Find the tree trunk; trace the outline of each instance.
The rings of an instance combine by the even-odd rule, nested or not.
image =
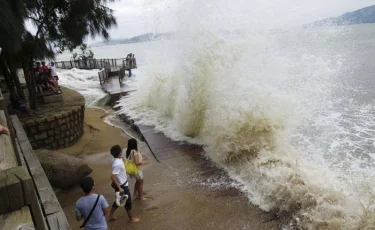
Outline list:
[[[33,59],[33,55],[31,55],[29,60],[28,67],[31,76],[31,80],[30,84],[31,90],[29,90],[29,95],[30,105],[31,109],[36,110],[37,108],[37,102],[36,87],[35,78],[36,80],[35,72],[33,69],[33,63],[34,63]]]
[[[8,56],[8,58],[10,66],[10,71],[12,79],[17,89],[18,95],[20,98],[20,99],[24,100],[26,99],[25,96],[23,89],[18,76],[17,73],[17,64],[14,58],[10,56]]]
[[[9,89],[12,85],[11,77],[8,66],[4,57],[4,55],[0,55],[0,62],[1,68],[3,72],[5,78],[6,84],[8,88]]]
[[[30,100],[30,93],[32,89],[31,83],[30,79],[31,80],[30,76],[28,75],[30,74],[28,70],[28,61],[24,61],[23,63],[22,61],[22,68],[24,73],[26,84],[28,89],[29,97],[29,102]]]

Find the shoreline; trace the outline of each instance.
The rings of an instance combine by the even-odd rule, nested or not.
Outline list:
[[[134,229],[281,229],[281,222],[273,214],[264,212],[250,203],[247,197],[237,188],[233,186],[234,181],[230,178],[224,170],[219,168],[212,162],[206,158],[202,152],[198,154],[186,154],[186,152],[176,150],[174,156],[159,163],[155,159],[145,143],[138,141],[145,157],[151,162],[144,167],[145,183],[145,189],[147,201],[134,200],[133,211],[134,215],[142,218],[142,222],[135,224],[128,224],[125,210],[121,209],[115,211],[120,220],[108,223],[109,229],[121,229],[125,226]],[[117,115],[111,121],[104,121],[103,118],[111,119],[105,110],[94,108],[86,108],[85,119],[85,134],[75,145],[69,148],[59,150],[59,152],[76,156],[83,158],[93,170],[91,175],[95,181],[97,193],[104,195],[110,206],[114,200],[114,193],[110,185],[110,162],[112,158],[108,152],[109,148],[115,143],[125,148],[129,137],[139,137],[136,132],[131,130],[137,126],[130,127]],[[74,206],[75,202],[82,194],[81,189],[77,186],[67,190],[61,190],[57,196],[64,211],[73,229],[79,229],[79,222],[75,221]],[[132,192],[135,181],[130,179],[130,188]],[[103,144],[97,143],[99,139]],[[86,133],[87,128],[90,132]]]

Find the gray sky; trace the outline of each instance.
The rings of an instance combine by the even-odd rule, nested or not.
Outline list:
[[[200,17],[203,21],[207,15],[218,13],[216,18],[219,22],[222,16],[223,21],[232,20],[238,24],[238,20],[247,21],[251,21],[256,20],[256,23],[263,27],[278,27],[299,25],[328,17],[335,17],[347,12],[356,10],[371,5],[375,5],[375,0],[120,0],[116,2],[109,4],[110,8],[114,9],[118,23],[118,27],[111,30],[110,34],[112,38],[127,38],[149,32],[164,32],[173,31],[179,28],[181,23],[187,23],[191,18]],[[217,12],[208,12],[206,10],[210,11],[210,7],[217,9]],[[205,11],[199,8],[202,4],[206,5]],[[226,6],[220,8],[216,5]],[[180,18],[183,13],[185,18]],[[101,38],[95,38],[96,42]],[[27,25],[30,29],[30,24]],[[93,41],[90,38],[89,42]]]
[[[371,5],[375,5],[375,0],[247,0],[247,7],[241,6],[245,1],[237,0],[230,0],[230,5],[240,5],[241,8],[250,10],[255,8],[257,9],[248,14],[259,14],[260,21],[263,18],[269,21],[267,25],[272,26],[272,24],[277,27],[282,26],[289,26],[302,24],[325,18],[338,16],[349,11],[353,11]],[[158,32],[165,32],[175,30],[179,26],[172,22],[176,19],[176,5],[183,8],[184,4],[175,2],[189,2],[182,0],[181,1],[175,0],[122,0],[108,5],[113,9],[118,20],[118,28],[111,30],[111,35],[113,38],[124,37],[132,37],[143,33],[152,32],[156,27]],[[196,2],[213,2],[213,4],[224,1],[206,0],[190,0]],[[188,6],[185,10],[189,10]],[[271,18],[274,20],[269,20]]]

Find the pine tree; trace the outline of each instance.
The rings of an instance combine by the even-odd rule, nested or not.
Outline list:
[[[46,51],[53,50],[60,52],[67,50],[71,50],[83,44],[85,40],[88,36],[102,36],[105,40],[109,38],[108,30],[117,25],[116,19],[113,15],[113,10],[107,7],[107,3],[115,1],[113,0],[25,0],[28,15],[27,16],[37,28],[37,32],[33,37],[31,50],[29,52],[28,68],[32,76],[32,91],[30,94],[30,104],[32,108],[36,107],[35,77],[33,70],[33,63],[39,48]]]
[[[24,27],[24,19],[27,12],[23,0],[2,0],[0,3],[0,18],[3,20],[0,24],[0,46],[2,50],[0,57],[0,68],[5,77],[8,87],[14,84],[16,84],[20,97],[24,99],[24,95],[22,89],[19,79],[17,75],[17,63],[15,59],[15,54],[21,50],[22,36],[25,30]]]

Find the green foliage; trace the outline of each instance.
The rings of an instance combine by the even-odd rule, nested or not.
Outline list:
[[[109,38],[108,30],[117,25],[116,19],[113,15],[113,10],[107,7],[108,2],[113,2],[116,0],[0,0],[0,17],[2,21],[0,24],[0,45],[3,49],[2,55],[6,56],[8,59],[2,58],[1,65],[6,67],[8,62],[16,60],[22,62],[22,66],[29,70],[31,75],[31,82],[27,82],[29,91],[30,106],[35,110],[36,106],[35,75],[33,71],[33,66],[35,59],[53,58],[56,52],[62,52],[66,50],[72,51],[76,48],[84,44],[85,39],[89,36],[93,37],[100,36],[105,39]],[[24,22],[27,18],[36,28],[36,33],[32,34],[25,29]],[[93,56],[92,52],[88,51],[82,58]],[[17,78],[14,82],[20,82]],[[15,65],[13,65],[13,70],[15,70]],[[13,75],[18,78],[16,74],[11,74]],[[16,72],[11,70],[12,73]]]
[[[22,35],[24,31],[24,18],[26,15],[26,9],[24,4],[22,0],[0,0],[0,16],[1,20],[0,27],[0,46],[3,50],[3,52],[15,53],[20,49],[22,40]]]
[[[80,51],[80,53],[77,52],[73,53],[71,60],[76,61],[82,60],[85,61],[89,59],[93,59],[94,58],[94,54],[92,50],[89,48],[88,48],[86,44],[82,44],[79,49]]]
[[[106,39],[109,37],[108,30],[109,29],[117,25],[115,17],[113,15],[113,10],[106,6],[107,2],[112,2],[115,0],[28,0],[26,4],[29,11],[29,17],[37,28],[37,32],[36,37],[41,38],[52,45],[59,51],[63,51],[67,49],[71,51],[84,43],[84,41],[89,35],[93,37],[97,36],[101,36]]]
[[[41,165],[49,181],[51,181],[52,177],[57,171],[55,167],[56,166],[54,166],[51,164],[45,163],[41,163]]]

